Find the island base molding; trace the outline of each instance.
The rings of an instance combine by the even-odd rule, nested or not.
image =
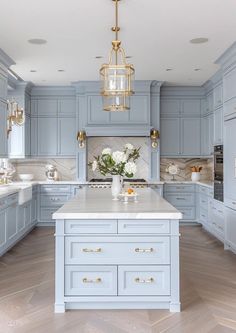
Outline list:
[[[126,310],[133,309],[144,309],[142,310],[149,309],[156,310],[165,309],[170,310],[170,312],[181,312],[181,303],[172,303],[166,299],[160,298],[155,297],[155,300],[153,299],[154,297],[138,297],[134,301],[134,297],[132,297],[132,301],[129,297],[122,297],[122,300],[118,300],[113,297],[81,297],[76,299],[71,300],[71,298],[65,299],[67,301],[63,304],[55,304],[55,313],[63,313],[67,310],[98,310],[102,309],[106,310],[119,309],[117,310],[128,309]]]

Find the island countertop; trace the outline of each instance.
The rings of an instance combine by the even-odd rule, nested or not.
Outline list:
[[[112,200],[111,189],[99,189],[83,188],[76,197],[69,201],[57,211],[53,215],[53,219],[174,219],[178,220],[182,218],[182,213],[180,212],[153,190],[149,188],[139,189],[137,190],[138,196],[138,202],[130,202],[126,204],[121,201],[116,201]]]

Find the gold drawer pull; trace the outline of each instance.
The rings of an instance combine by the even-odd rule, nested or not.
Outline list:
[[[150,277],[152,278],[146,279],[135,278],[135,280],[133,280],[137,283],[153,283],[154,282],[154,278]]]
[[[91,249],[87,248],[83,248],[82,251],[82,252],[91,253],[98,253],[102,252],[102,249],[101,248]]]
[[[135,248],[135,252],[142,253],[149,253],[154,252],[154,249],[153,248],[145,249]]]
[[[97,278],[93,280],[92,279],[84,278],[83,279],[83,283],[101,283],[102,281],[102,279],[101,278]]]

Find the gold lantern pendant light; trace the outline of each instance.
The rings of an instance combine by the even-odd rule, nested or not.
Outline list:
[[[130,109],[130,96],[134,94],[133,87],[134,73],[135,71],[133,65],[126,63],[126,57],[124,49],[121,46],[121,42],[118,37],[118,32],[120,31],[120,27],[118,25],[118,2],[121,0],[111,0],[115,2],[115,9],[116,23],[115,27],[112,27],[112,31],[115,32],[115,40],[112,41],[112,48],[109,55],[109,60],[108,64],[103,64],[100,70],[100,73],[102,85],[102,89],[101,94],[103,97],[103,109],[106,111],[126,111]]]

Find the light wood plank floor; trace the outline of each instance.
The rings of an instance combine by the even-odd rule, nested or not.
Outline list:
[[[219,333],[236,332],[236,255],[223,250],[222,244],[199,227],[186,226],[181,229],[182,234],[181,241],[181,298],[183,309],[181,313],[174,314],[164,310],[101,311],[70,311],[64,314],[53,314],[54,292],[54,230],[50,228],[36,228],[23,240],[4,256],[0,260],[0,333],[90,333],[155,333],[159,332],[178,333]]]

